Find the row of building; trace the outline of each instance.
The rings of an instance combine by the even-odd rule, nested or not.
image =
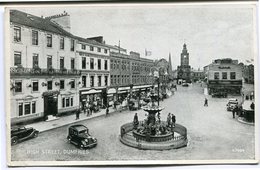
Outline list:
[[[127,54],[127,50],[119,46],[115,46],[106,44],[102,36],[89,38],[83,38],[72,34],[70,30],[70,15],[65,12],[61,14],[43,18],[39,17],[17,10],[10,10],[10,31],[11,37],[10,66],[10,79],[11,123],[16,124],[45,118],[49,115],[58,115],[70,113],[78,109],[88,102],[98,101],[105,105],[109,104],[109,100],[117,100],[119,94],[125,95],[130,92],[145,90],[154,84],[153,68],[156,68],[157,64],[153,60],[141,57],[139,53],[131,51]],[[163,71],[171,73],[171,64],[168,63]]]

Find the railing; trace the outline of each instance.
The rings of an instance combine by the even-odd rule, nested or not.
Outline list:
[[[30,68],[16,67],[12,67],[11,66],[10,71],[11,76],[16,76],[33,75],[42,75],[40,76],[48,75],[46,76],[55,75],[80,75],[81,73],[81,71],[74,69],[57,69],[49,68],[51,69],[34,68]]]

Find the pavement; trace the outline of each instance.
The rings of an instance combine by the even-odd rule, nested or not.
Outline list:
[[[106,114],[106,109],[101,109],[99,112],[93,113],[89,116],[86,115],[88,114],[83,112],[83,110],[80,114],[79,119],[76,120],[76,115],[74,114],[66,116],[57,117],[57,119],[46,121],[36,122],[31,124],[27,124],[26,127],[32,127],[39,131],[39,132],[43,132],[57,128],[71,124],[76,123],[81,121],[90,119],[101,116],[105,116]],[[110,107],[109,110],[109,114],[111,114],[116,112],[120,112],[123,110],[119,109],[115,109]]]

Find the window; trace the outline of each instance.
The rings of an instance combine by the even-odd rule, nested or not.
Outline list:
[[[38,45],[38,31],[32,30],[32,45]]]
[[[71,58],[71,68],[72,70],[75,69],[75,59],[73,58]]]
[[[219,80],[219,72],[215,72],[214,74],[214,78],[215,80]]]
[[[98,86],[101,86],[101,76],[98,76]]]
[[[39,63],[38,58],[39,60],[38,54],[33,54],[33,68],[35,68],[39,66]]]
[[[230,79],[234,80],[235,78],[236,80],[236,72],[230,72]]]
[[[60,57],[60,69],[64,69],[64,57]]]
[[[36,102],[34,102],[36,101],[32,102],[32,113],[36,113]]]
[[[108,50],[106,49],[104,49],[104,53],[107,54]]]
[[[104,67],[105,70],[109,69],[107,68],[108,64],[107,60],[105,60]]]
[[[86,76],[82,76],[82,87],[86,87]]]
[[[101,52],[101,48],[98,47],[97,50],[99,52]]]
[[[52,35],[51,34],[47,34],[47,47],[52,47]]]
[[[22,116],[23,114],[23,103],[19,103],[18,106],[18,112],[19,116]]]
[[[30,103],[25,103],[24,108],[24,114],[26,115],[30,114],[31,110],[30,112]]]
[[[15,81],[15,92],[22,92],[22,81]]]
[[[119,69],[120,61],[118,59],[117,64],[117,69]]]
[[[92,46],[90,46],[90,51],[94,51],[94,47]]]
[[[94,87],[94,76],[90,76],[90,87]]]
[[[118,84],[120,84],[120,75],[118,75]]]
[[[48,90],[52,90],[52,81],[47,81],[47,88]]]
[[[17,66],[18,66],[22,64],[21,59],[21,52],[14,52],[14,65]]]
[[[38,81],[34,81],[32,82],[33,86],[32,84],[33,88],[32,87],[33,91],[38,91],[39,90]]]
[[[90,69],[94,69],[94,58],[90,58]]]
[[[84,51],[86,49],[86,45],[85,44],[81,44],[81,47]]]
[[[222,79],[227,79],[227,72],[222,72]]]
[[[105,76],[105,86],[109,85],[108,84],[108,76]]]
[[[60,49],[64,49],[64,37],[61,37],[60,40]]]
[[[73,106],[73,98],[71,98],[71,106]]]
[[[110,82],[112,86],[113,84],[113,75],[111,75]]]
[[[16,42],[20,42],[21,40],[21,27],[15,26],[14,29],[14,41]]]
[[[64,109],[65,105],[65,98],[62,98],[62,106]]]
[[[52,67],[52,56],[47,56],[47,69],[53,68]]]
[[[60,89],[64,89],[65,80],[64,82],[64,80],[60,80]]]
[[[98,70],[101,70],[101,59],[98,59]]]
[[[74,89],[75,87],[75,80],[71,80],[70,85],[71,83],[71,89]]]
[[[82,69],[86,69],[86,58],[84,57],[82,57]]]
[[[69,107],[70,102],[69,98],[66,98],[66,107]]]
[[[71,39],[71,51],[74,51],[75,45],[75,40]]]

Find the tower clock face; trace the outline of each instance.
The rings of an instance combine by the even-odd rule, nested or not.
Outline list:
[[[184,55],[184,59],[185,58],[188,56]]]

